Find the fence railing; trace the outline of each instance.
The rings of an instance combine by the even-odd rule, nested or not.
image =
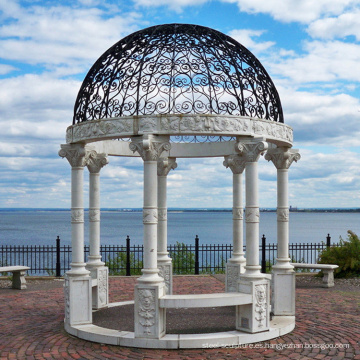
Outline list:
[[[14,246],[0,246],[0,266],[22,265],[31,267],[27,274],[34,275],[45,275],[60,276],[70,269],[72,247],[68,245],[61,245],[58,236],[55,246],[38,246],[34,245]],[[173,260],[173,274],[224,273],[226,262],[230,259],[233,248],[232,244],[200,244],[198,236],[196,235],[194,244],[187,244],[179,243],[168,246],[169,255]],[[101,245],[100,250],[102,260],[109,268],[110,274],[117,275],[140,275],[143,264],[143,245],[131,245],[129,235],[125,245]],[[301,244],[289,244],[289,256],[293,262],[316,263],[321,251],[330,246],[339,246],[330,242],[330,235],[327,235],[326,242]],[[263,235],[259,251],[259,256],[261,260],[262,272],[269,271],[276,261],[277,253],[277,244],[266,244],[266,239]],[[86,263],[89,253],[89,247],[85,245],[84,250]],[[243,250],[246,252],[246,245]]]

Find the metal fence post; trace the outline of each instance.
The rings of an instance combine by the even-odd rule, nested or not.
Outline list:
[[[127,235],[126,242],[126,276],[131,276],[130,261],[130,240],[129,235]]]
[[[56,243],[56,277],[61,277],[61,270],[60,253],[60,240],[59,236],[57,236]]]
[[[198,235],[196,235],[195,240],[195,275],[199,275],[199,240]]]
[[[329,233],[327,237],[326,238],[326,242],[327,240],[326,245],[328,247],[332,246],[331,245],[331,238]]]
[[[262,254],[261,267],[261,271],[262,273],[266,273],[266,256],[265,252],[266,244],[266,238],[264,234],[263,233],[262,240]]]

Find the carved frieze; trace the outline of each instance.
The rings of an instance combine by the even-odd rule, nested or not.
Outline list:
[[[243,220],[243,208],[233,207],[232,211],[233,215],[233,219],[236,220]]]
[[[155,290],[151,289],[143,289],[139,291],[139,311],[138,309],[139,323],[142,328],[142,333],[147,336],[155,334],[155,316],[156,312],[155,307]]]
[[[100,209],[89,209],[89,220],[92,222],[99,222],[100,220]]]
[[[237,292],[238,290],[238,283],[240,272],[240,266],[238,265],[227,265],[226,270],[226,278],[227,292]]]
[[[265,160],[272,161],[276,168],[279,169],[288,169],[293,162],[294,161],[296,162],[300,160],[301,157],[297,149],[291,149],[283,147],[279,147],[277,148],[268,150],[265,156]]]
[[[84,210],[82,209],[72,209],[71,212],[71,222],[74,223],[83,223],[84,221]]]
[[[255,319],[257,322],[257,327],[259,328],[263,328],[267,327],[267,313],[268,311],[267,306],[268,308],[267,299],[267,285],[265,284],[258,284],[260,285],[255,285],[255,305],[254,309],[255,315]]]
[[[166,221],[167,219],[167,209],[158,209],[158,220],[161,221]]]
[[[103,120],[89,121],[85,123],[81,123],[73,127],[72,137],[72,141],[75,142],[80,141],[86,139],[101,138],[110,136],[120,135],[131,135],[133,131],[133,119],[112,119],[110,120]]]
[[[251,208],[247,207],[245,213],[245,218],[247,223],[258,223],[259,221],[260,215],[259,208]]]
[[[293,140],[293,132],[292,128],[285,124],[267,120],[239,116],[207,114],[187,115],[168,115],[150,116],[132,116],[117,118],[87,121],[76,124],[71,126],[67,129],[66,138],[67,143],[73,143],[96,139],[123,137],[145,134],[156,134],[160,133],[169,135],[194,134],[235,136],[237,135],[262,136],[281,141],[291,144]]]
[[[107,303],[108,283],[108,272],[107,268],[103,268],[105,269],[99,269],[98,272],[98,296],[99,304],[98,304],[100,307],[106,305]]]
[[[146,224],[154,224],[158,223],[158,213],[157,209],[150,209],[144,208],[143,211],[143,223]]]
[[[278,208],[277,211],[277,221],[284,222],[288,222],[289,220],[289,209],[287,208]]]
[[[170,293],[171,283],[170,285],[171,277],[171,267],[170,263],[169,265],[163,264],[165,265],[158,265],[159,272],[159,276],[163,278],[164,279],[165,287],[165,293],[168,294]]]

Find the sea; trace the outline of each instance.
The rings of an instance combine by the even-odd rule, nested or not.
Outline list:
[[[0,209],[0,245],[55,245],[58,235],[62,245],[71,245],[71,239],[70,210],[48,209]],[[178,209],[168,211],[168,244],[174,244],[178,242],[188,244],[194,244],[195,235],[199,236],[200,244],[232,244],[232,212],[225,210],[186,210]],[[326,211],[312,212],[290,212],[290,243],[317,243],[326,242],[326,237],[330,234],[332,242],[337,243],[341,237],[346,240],[348,229],[360,235],[360,212],[340,212]],[[125,245],[127,236],[131,237],[131,245],[141,245],[143,241],[142,213],[140,209],[106,209],[101,212],[101,245]],[[276,212],[266,211],[260,213],[260,238],[264,234],[269,244],[276,243]],[[85,219],[85,244],[88,243],[88,223]],[[87,219],[87,210],[84,217]]]

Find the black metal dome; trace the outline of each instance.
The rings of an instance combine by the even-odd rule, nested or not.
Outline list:
[[[169,114],[217,114],[246,116],[283,122],[283,114],[279,95],[269,75],[256,57],[242,45],[230,37],[220,32],[203,26],[183,24],[166,24],[150,27],[134,33],[122,39],[105,52],[93,65],[82,84],[75,103],[73,124],[89,120],[136,115]]]

